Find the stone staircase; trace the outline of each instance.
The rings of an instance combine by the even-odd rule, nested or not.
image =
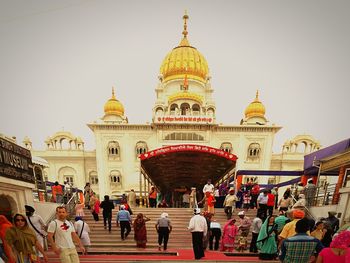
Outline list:
[[[147,250],[157,250],[158,246],[158,236],[155,227],[155,225],[162,212],[168,213],[173,225],[173,229],[169,238],[168,247],[170,250],[183,249],[192,249],[192,239],[191,234],[187,229],[188,224],[193,214],[193,209],[189,208],[134,208],[132,218],[134,219],[138,213],[142,213],[151,219],[150,221],[146,222],[147,232]],[[135,251],[137,250],[135,242],[133,238],[133,229],[130,234],[125,240],[121,240],[120,233],[120,227],[116,228],[116,215],[118,208],[113,210],[112,227],[112,231],[110,232],[104,228],[103,223],[102,213],[100,213],[100,221],[95,222],[92,215],[89,210],[85,210],[85,215],[84,219],[86,223],[88,223],[91,230],[90,237],[92,246],[89,249],[89,254],[102,253],[112,254],[117,252],[126,251]],[[222,228],[227,220],[223,208],[215,208],[215,219],[220,223]],[[245,214],[252,220],[255,216],[257,210],[250,210]],[[240,211],[236,210],[234,214],[234,218],[238,218],[237,213]],[[249,242],[251,238],[251,232],[248,237]]]

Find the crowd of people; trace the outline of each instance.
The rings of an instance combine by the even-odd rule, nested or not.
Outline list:
[[[278,200],[278,189],[260,189],[259,185],[253,182],[249,182],[238,189],[237,194],[233,187],[221,188],[221,194],[226,193],[223,203],[223,209],[228,220],[222,227],[215,217],[216,190],[209,179],[202,189],[202,198],[197,200],[198,192],[196,188],[183,192],[185,207],[194,207],[194,214],[189,223],[188,229],[191,233],[195,260],[205,257],[205,249],[227,252],[233,251],[258,253],[260,260],[275,260],[279,258],[282,262],[329,262],[334,261],[343,262],[346,257],[350,260],[350,226],[339,227],[339,222],[335,212],[330,211],[327,218],[321,218],[315,221],[306,208],[313,203],[314,191],[315,187],[310,179],[305,187],[301,183],[295,188],[292,196],[292,190],[288,188]],[[129,194],[121,196],[120,205],[116,206],[107,194],[102,203],[87,183],[75,207],[75,224],[67,220],[68,213],[64,206],[58,206],[56,210],[56,219],[46,225],[40,216],[35,213],[35,208],[25,205],[26,215],[16,214],[11,224],[4,216],[0,216],[0,235],[3,245],[2,253],[8,262],[47,262],[47,256],[44,250],[47,240],[52,249],[60,258],[62,262],[79,262],[76,245],[80,248],[82,253],[87,253],[91,244],[89,234],[91,230],[88,224],[84,220],[85,215],[84,208],[89,209],[95,221],[99,221],[100,208],[102,211],[104,229],[112,231],[113,210],[118,209],[115,214],[115,226],[120,229],[120,240],[126,240],[133,229],[136,248],[141,249],[147,248],[147,232],[146,223],[151,220],[144,213],[139,213],[133,217],[133,209],[137,205],[135,192],[132,188]],[[158,235],[158,249],[166,251],[168,247],[168,242],[173,226],[169,216],[166,212],[162,212],[156,222],[155,229]],[[149,207],[162,207],[162,203],[166,204],[166,200],[162,198],[156,188],[152,187],[149,194]],[[257,215],[251,220],[246,214],[250,210]],[[55,198],[61,198],[57,191]],[[250,245],[248,237],[251,233]],[[298,198],[293,201],[293,195]]]

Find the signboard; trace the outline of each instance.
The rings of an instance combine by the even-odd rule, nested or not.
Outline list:
[[[214,124],[214,118],[209,116],[179,116],[170,115],[166,116],[159,116],[155,117],[155,123],[177,123],[196,124]]]
[[[4,139],[0,137],[0,176],[31,183],[35,183],[35,180],[33,170],[32,160],[30,151],[14,143]]]
[[[198,145],[184,144],[185,145],[180,145],[168,146],[150,151],[146,153],[140,155],[140,159],[143,160],[160,155],[169,153],[178,152],[183,152],[187,151],[200,152],[213,154],[230,160],[235,161],[237,160],[237,156],[234,155],[225,151],[207,146]]]

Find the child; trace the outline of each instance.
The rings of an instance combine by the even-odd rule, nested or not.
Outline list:
[[[240,252],[244,252],[247,248],[247,243],[248,245],[247,238],[248,237],[246,237],[242,235],[242,237],[241,235],[238,239],[238,246],[237,250]]]
[[[248,211],[252,197],[250,195],[250,191],[246,191],[248,192],[244,193],[243,198],[243,208],[247,211]]]

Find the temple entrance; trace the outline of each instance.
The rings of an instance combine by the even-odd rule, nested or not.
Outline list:
[[[154,185],[163,193],[172,193],[176,190],[186,189],[190,190],[192,186],[201,191],[209,178],[214,185],[219,183],[231,175],[233,176],[237,158],[234,154],[229,153],[222,150],[206,146],[185,144],[183,145],[168,146],[150,151],[140,155],[141,163],[141,168],[140,185],[141,195],[146,197],[150,189],[150,185]]]

